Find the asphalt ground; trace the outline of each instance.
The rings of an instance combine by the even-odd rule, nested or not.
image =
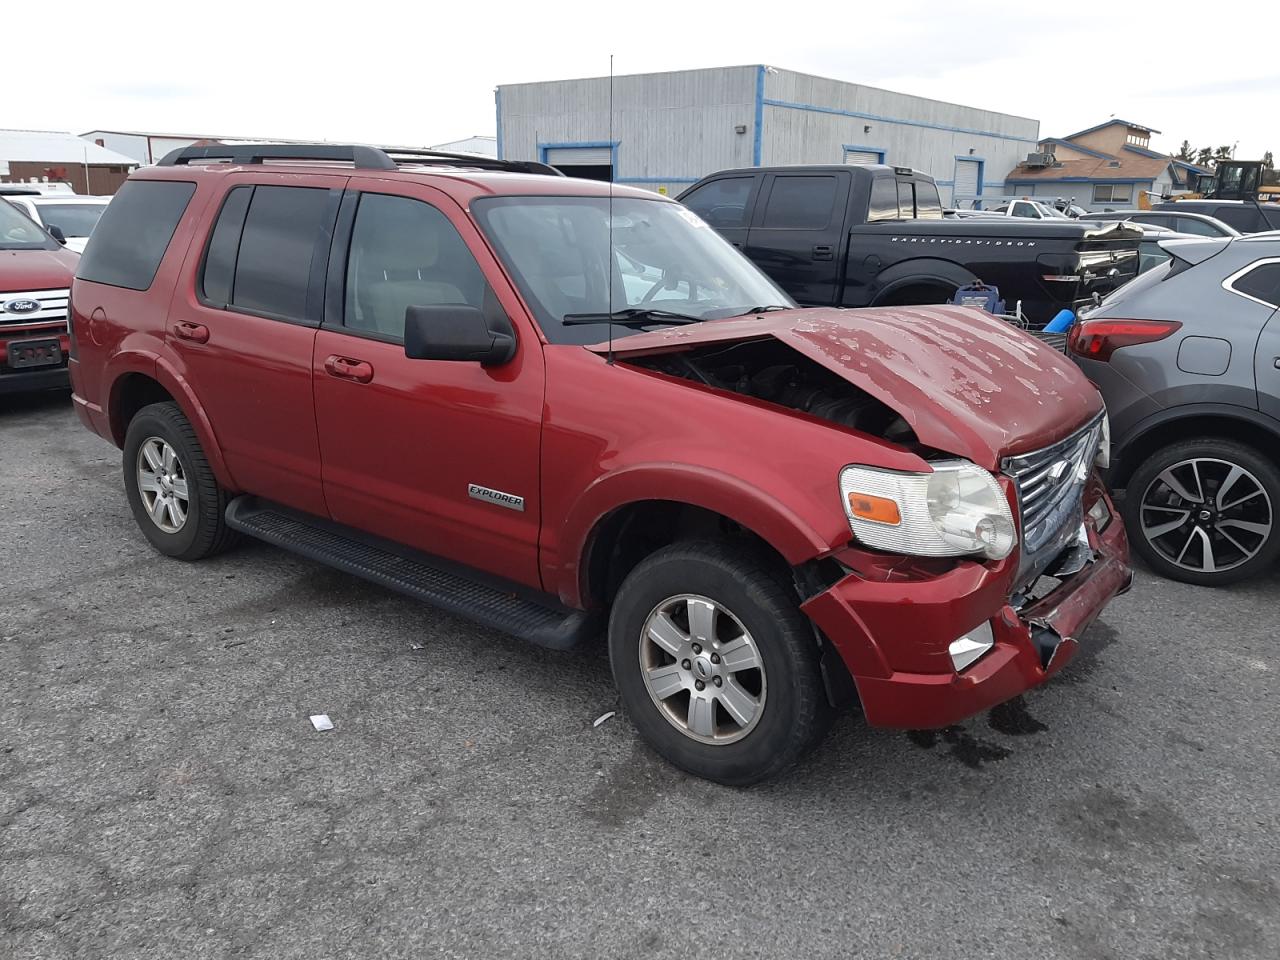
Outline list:
[[[259,544],[195,565],[160,558],[136,531],[123,494],[118,451],[80,427],[64,394],[0,402],[0,957],[29,958],[731,957],[1112,958],[1273,958],[1280,954],[1279,573],[1221,592],[1162,581],[1144,572],[1086,636],[1083,652],[1059,679],[1008,706],[937,734],[876,731],[847,715],[809,760],[770,785],[735,791],[685,776],[648,752],[622,712],[595,728],[594,719],[618,707],[603,648],[568,654],[545,652]],[[315,732],[308,715],[328,713],[335,729]]]

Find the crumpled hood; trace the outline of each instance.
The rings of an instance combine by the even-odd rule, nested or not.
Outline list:
[[[945,306],[908,306],[861,309],[818,308],[775,312],[746,318],[705,322],[633,335],[614,341],[614,355],[621,358],[666,352],[709,344],[773,337],[841,376],[902,415],[922,443],[996,470],[1002,457],[1035,450],[1064,438],[1101,412],[1103,405],[1098,392],[1070,360],[1007,322],[975,309]],[[607,353],[606,343],[590,347],[595,353]]]
[[[69,288],[79,260],[79,256],[60,248],[56,250],[22,250],[10,251],[0,250],[0,295],[11,292],[28,292],[47,289],[62,289]]]

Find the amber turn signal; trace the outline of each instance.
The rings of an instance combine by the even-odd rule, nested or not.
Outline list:
[[[897,525],[902,521],[897,502],[891,499],[857,492],[849,492],[847,496],[850,510],[853,516],[870,521],[891,525]]]

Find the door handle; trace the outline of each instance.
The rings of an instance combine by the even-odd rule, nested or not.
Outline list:
[[[1273,364],[1276,369],[1280,369],[1280,357],[1276,357],[1273,362]]]
[[[180,321],[173,324],[172,330],[178,338],[198,343],[206,343],[210,337],[210,332],[206,325],[190,322]]]
[[[823,245],[815,245],[812,249],[812,259],[828,261],[833,259],[833,245],[821,244]]]
[[[738,241],[730,241],[731,245],[738,249],[743,249],[743,243]]]
[[[327,373],[335,378],[351,380],[356,382],[367,383],[373,379],[374,373],[372,365],[368,362],[356,359],[332,355],[327,358],[324,365]]]

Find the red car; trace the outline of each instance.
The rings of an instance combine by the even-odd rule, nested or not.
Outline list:
[[[657,751],[690,772],[738,785],[772,776],[819,739],[834,708],[856,698],[871,724],[907,728],[948,725],[1038,685],[1071,660],[1085,628],[1130,580],[1125,532],[1092,465],[1106,454],[1106,418],[1099,395],[1070,361],[995,318],[962,308],[801,309],[692,212],[656,194],[561,177],[539,164],[348,146],[190,147],[131,177],[103,215],[72,290],[75,406],[86,425],[122,447],[128,499],[143,533],[164,554],[192,561],[224,548],[239,534],[257,537],[547,646],[564,648],[607,631],[614,677],[632,721]]]
[[[69,349],[67,306],[70,286],[79,258],[77,254],[67,251],[42,228],[6,200],[0,198],[0,395],[68,386],[67,356]]]

